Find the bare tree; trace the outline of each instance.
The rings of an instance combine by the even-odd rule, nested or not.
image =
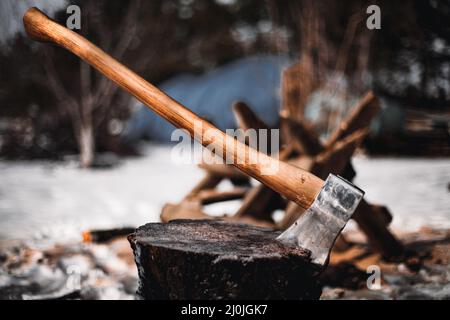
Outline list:
[[[95,152],[95,128],[102,122],[113,107],[112,103],[118,88],[104,76],[93,72],[92,68],[83,61],[79,60],[79,92],[72,93],[65,87],[54,62],[54,49],[50,47],[45,49],[43,61],[49,88],[57,100],[62,111],[69,116],[78,146],[80,157],[80,165],[85,168],[91,166],[94,160]],[[111,52],[114,57],[121,60],[137,33],[136,16],[140,7],[140,1],[134,1],[130,4],[122,21],[119,41],[113,41],[113,34],[98,18],[101,13],[101,5],[97,2],[89,1],[83,8],[83,23],[81,32],[84,36],[88,36],[89,31],[93,29],[100,35],[100,44],[106,51]]]

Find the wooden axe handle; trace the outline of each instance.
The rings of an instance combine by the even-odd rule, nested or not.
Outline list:
[[[70,51],[88,63],[118,85],[127,91],[155,112],[177,127],[187,130],[191,136],[206,146],[222,153],[224,159],[233,159],[233,165],[245,173],[305,208],[311,205],[324,183],[321,179],[304,170],[280,161],[257,151],[240,142],[216,128],[168,96],[84,38],[76,33],[60,25],[48,17],[37,8],[30,8],[23,17],[26,33],[34,40],[45,42],[53,42]],[[263,170],[269,168],[278,168],[275,174],[263,174]],[[257,163],[252,163],[251,159],[258,159]],[[235,146],[227,149],[226,146]]]

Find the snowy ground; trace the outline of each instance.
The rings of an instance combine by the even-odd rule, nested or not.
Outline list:
[[[418,159],[378,158],[374,159],[358,157],[352,160],[358,174],[354,182],[366,192],[365,197],[369,202],[387,205],[394,217],[392,228],[404,231],[415,231],[422,226],[428,226],[435,229],[450,229],[450,159]]]
[[[81,231],[94,228],[108,228],[122,226],[137,226],[147,222],[158,221],[161,206],[167,202],[178,202],[202,175],[202,171],[193,165],[175,164],[171,161],[171,148],[166,146],[149,145],[144,157],[124,161],[122,165],[113,169],[81,170],[73,163],[13,162],[0,162],[0,239],[67,241],[79,240]],[[394,215],[393,228],[412,231],[426,225],[435,228],[450,228],[450,194],[448,188],[450,181],[450,161],[446,159],[407,159],[385,158],[372,159],[359,156],[353,160],[358,175],[355,182],[366,191],[366,197],[369,201],[387,205]]]

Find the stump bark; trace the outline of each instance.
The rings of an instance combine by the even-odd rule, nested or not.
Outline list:
[[[317,279],[320,269],[310,262],[310,252],[302,248],[287,246],[277,241],[278,232],[267,229],[221,221],[201,220],[177,220],[166,224],[158,223],[145,224],[128,237],[134,253],[139,275],[138,295],[144,299],[318,299],[322,291]]]

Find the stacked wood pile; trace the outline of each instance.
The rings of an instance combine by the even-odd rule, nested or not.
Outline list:
[[[314,126],[298,113],[299,108],[303,110],[307,99],[301,97],[303,93],[312,93],[319,85],[313,81],[297,81],[304,72],[302,64],[298,64],[286,70],[283,76],[282,92],[283,104],[280,114],[281,149],[278,155],[280,159],[305,169],[324,179],[331,173],[342,176],[351,182],[356,173],[350,161],[353,154],[367,135],[370,122],[379,111],[379,103],[373,92],[367,92],[352,109],[347,116],[324,143],[320,140]],[[206,173],[203,179],[177,204],[166,204],[161,211],[161,221],[166,222],[178,219],[212,219],[216,218],[204,213],[203,206],[214,203],[238,199],[242,200],[240,207],[234,215],[219,217],[225,220],[284,230],[303,214],[304,210],[293,202],[287,200],[261,183],[252,187],[249,177],[230,165],[222,164],[203,164],[199,165]],[[354,219],[372,247],[386,258],[399,257],[403,251],[402,245],[388,229],[393,216],[385,206],[371,204],[363,200],[354,215]],[[240,129],[271,129],[243,102],[236,102],[232,107]],[[228,191],[220,191],[217,187],[224,178],[233,184],[233,189]],[[272,217],[275,210],[284,210],[284,216],[276,223]],[[348,242],[340,235],[335,248],[345,248]]]

